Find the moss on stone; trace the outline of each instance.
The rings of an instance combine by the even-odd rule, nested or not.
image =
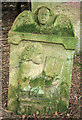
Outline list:
[[[8,110],[16,112],[18,108],[18,97],[17,90],[18,88],[13,87],[15,86],[9,85],[8,96],[8,102],[7,106]]]
[[[72,25],[70,20],[69,19],[66,15],[61,14],[59,15],[58,15],[54,23],[54,34],[56,34],[60,36],[74,36],[72,37],[76,36],[74,34],[73,25]]]
[[[31,33],[40,33],[40,29],[37,29],[35,25],[33,24],[25,24],[25,22],[22,26],[18,26],[14,31],[16,32],[20,32]]]
[[[65,37],[69,36],[67,37],[71,36],[74,37],[73,29],[71,28],[67,28],[67,26],[64,26],[63,28],[59,25],[54,26],[56,27],[50,26],[46,26],[46,25],[41,27],[37,26],[34,24],[25,24],[25,23],[21,26],[19,26],[13,31],[17,32],[30,33],[35,33],[39,34],[37,33],[42,34],[54,34],[60,36],[67,36]]]
[[[25,11],[20,14],[16,19],[12,27],[11,31],[18,32],[32,33],[47,34],[54,34],[60,36],[70,36],[74,37],[74,32],[73,27],[71,23],[71,22],[67,16],[62,14],[63,15],[59,14],[61,15],[55,15],[52,9],[47,7],[48,6],[39,6],[33,14],[31,11]],[[38,19],[39,13],[40,15],[39,10],[42,10],[40,9],[45,9],[49,11],[49,20],[47,20],[47,23],[43,25],[39,23],[41,22]]]
[[[60,112],[66,112],[68,110],[67,105],[68,107],[67,102],[68,101],[60,100],[57,105],[57,111]]]
[[[52,85],[53,77],[49,77],[45,74],[44,70],[43,73],[37,77],[33,79],[30,79],[30,84],[32,88],[34,87],[38,87],[37,86],[39,87],[40,85],[43,89],[45,86],[48,87]]]
[[[70,90],[70,82],[71,78],[70,76],[72,67],[74,48],[75,50],[78,42],[77,38],[75,38],[73,27],[70,20],[66,16],[62,15],[54,15],[53,11],[49,8],[44,6],[40,6],[34,13],[25,11],[18,16],[15,21],[10,32],[9,33],[9,41],[12,45],[11,54],[11,71],[12,69],[10,84],[9,83],[8,100],[8,109],[14,111],[14,112],[18,111],[18,114],[31,114],[35,113],[39,110],[39,114],[46,113],[53,113],[53,111],[63,112],[67,110]],[[51,17],[50,18],[47,22],[45,17],[45,21],[39,18],[38,15],[44,11],[42,11],[43,9],[46,14],[46,10],[49,13],[47,18]],[[16,59],[17,60],[14,60],[15,54],[17,54]],[[15,79],[14,81],[15,75],[17,79]],[[18,72],[19,73],[17,75],[16,72]],[[16,66],[17,68],[18,66],[18,71],[17,70]],[[17,85],[16,84],[17,81]]]
[[[29,61],[30,60],[39,62],[38,61],[40,60],[34,60],[36,56],[41,55],[42,52],[42,48],[41,44],[37,43],[33,44],[34,43],[29,43],[25,48],[21,54],[20,58],[20,62]]]
[[[19,104],[19,106],[17,112],[19,115],[22,115],[26,113],[26,111],[25,106]]]
[[[60,97],[67,99],[69,99],[69,94],[70,96],[69,91],[70,91],[69,86],[66,82],[62,82],[59,87],[60,87]]]
[[[40,77],[38,77],[32,80],[31,78],[30,83],[31,87],[42,86],[46,85],[45,84],[45,79]]]
[[[44,42],[57,44],[61,44],[67,49],[71,50],[72,48],[72,50],[76,49],[76,48],[78,44],[78,39],[74,37],[68,36],[67,37],[65,36],[51,35],[45,34],[47,35],[37,34],[24,33],[20,34],[19,32],[11,32],[13,33],[9,33],[9,35],[12,39],[9,39],[9,43],[13,44],[17,44],[16,45],[20,43],[20,42],[25,40],[28,41],[28,40],[33,41]],[[16,41],[12,41],[13,37],[16,35],[20,36],[21,40],[18,39],[14,39]]]
[[[53,78],[50,80],[46,80],[45,82],[46,88],[52,85]]]

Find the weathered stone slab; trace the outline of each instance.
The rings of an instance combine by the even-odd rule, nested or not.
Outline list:
[[[77,44],[77,39],[74,34],[72,25],[70,21],[66,16],[60,15],[56,16],[50,8],[43,6],[41,6],[37,8],[35,12],[25,11],[18,16],[15,21],[10,32],[9,33],[9,43],[11,44],[10,59],[10,73],[9,80],[8,101],[8,109],[14,111],[19,113],[17,114],[41,114],[46,113],[50,114],[55,112],[54,111],[66,112],[67,108],[68,108],[68,104],[70,93],[71,78],[73,61],[73,57]]]

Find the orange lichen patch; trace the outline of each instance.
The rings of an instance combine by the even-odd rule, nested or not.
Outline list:
[[[35,114],[33,114],[33,117],[35,117]]]
[[[43,114],[44,116],[44,113]]]
[[[56,110],[55,115],[57,115],[58,114]]]
[[[47,113],[44,114],[47,115]]]

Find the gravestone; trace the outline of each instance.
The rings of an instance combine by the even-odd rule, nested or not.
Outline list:
[[[53,11],[48,7],[43,5],[38,7],[35,11],[36,12],[26,11],[22,12],[15,20],[11,29],[8,36],[8,40],[11,46],[10,51],[10,72],[9,79],[8,100],[8,110],[10,110],[18,113],[19,114],[28,114],[26,115],[33,114],[41,115],[44,113],[50,114],[54,113],[54,111],[62,112],[66,112],[67,109],[69,104],[70,88],[71,84],[71,80],[73,61],[73,57],[77,44],[78,41],[74,33],[73,27],[70,20],[69,20],[67,16],[63,15],[55,15]]]

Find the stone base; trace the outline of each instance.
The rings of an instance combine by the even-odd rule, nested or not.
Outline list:
[[[24,114],[30,115],[31,114],[41,115],[47,113],[48,114],[52,114],[56,111],[61,112],[66,112],[68,107],[68,103],[64,98],[63,100],[59,97],[60,98],[56,97],[57,98],[53,97],[51,99],[43,97],[39,96],[41,97],[36,98],[38,97],[33,97],[29,98],[31,97],[25,98],[25,97],[20,100],[20,102],[18,110],[18,114],[21,114],[19,115]],[[25,93],[24,94],[25,96]],[[58,100],[59,99],[61,100]]]

